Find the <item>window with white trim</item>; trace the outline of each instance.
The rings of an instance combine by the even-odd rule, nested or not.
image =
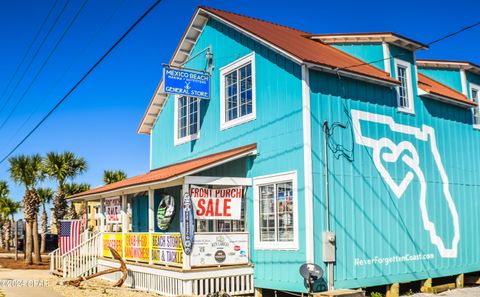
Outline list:
[[[413,99],[413,88],[411,74],[411,68],[410,63],[395,58],[395,71],[397,80],[399,80],[400,84],[397,88],[398,109],[401,111],[404,111],[412,113],[414,112]]]
[[[296,172],[284,174],[255,178],[254,183],[255,207],[254,206],[255,216],[255,249],[298,249],[298,202],[296,182]]]
[[[200,99],[195,97],[181,96],[175,96],[175,115],[174,124],[175,144],[179,144],[187,142],[199,138],[200,114]]]
[[[255,98],[255,55],[252,53],[220,69],[220,86],[221,124],[221,129],[225,129],[251,120],[255,119],[256,115]]]
[[[470,90],[471,100],[477,103],[478,104],[480,100],[480,86],[474,85],[475,84],[470,84],[471,86]],[[478,106],[472,108],[473,118],[473,124],[475,128],[480,128],[480,111]]]

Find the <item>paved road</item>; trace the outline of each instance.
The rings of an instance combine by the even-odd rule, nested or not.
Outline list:
[[[431,294],[418,293],[411,296],[415,297],[433,297],[438,296],[459,297],[480,297],[480,287],[470,287],[472,288],[457,289],[440,293],[436,295],[432,294]]]
[[[0,290],[8,297],[29,297],[33,296],[38,297],[64,297],[56,292],[51,288],[46,286],[30,287],[2,287],[0,283]],[[48,270],[20,270],[4,269],[0,269],[0,282],[3,280],[36,280],[38,281],[51,279]]]

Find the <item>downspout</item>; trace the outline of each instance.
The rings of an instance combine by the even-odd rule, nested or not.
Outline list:
[[[310,90],[309,79],[309,70],[306,64],[301,64],[302,88],[302,113],[303,135],[304,170],[305,222],[306,263],[314,263],[314,243],[313,196],[312,157],[311,124]]]

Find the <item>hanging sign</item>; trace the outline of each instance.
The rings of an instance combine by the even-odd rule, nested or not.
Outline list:
[[[150,248],[149,239],[149,233],[126,233],[125,236],[125,259],[140,261],[144,261],[149,262],[149,252]]]
[[[108,247],[111,247],[116,250],[119,254],[120,255],[122,255],[122,234],[120,233],[104,233],[103,236],[103,250],[102,255],[105,257],[113,257]]]
[[[116,197],[112,198],[106,198],[104,203],[106,215],[106,222],[109,223],[120,223],[121,221],[121,201],[120,197]]]
[[[175,206],[174,197],[170,195],[165,195],[160,202],[158,207],[157,214],[157,225],[160,230],[163,231],[167,230],[175,214]]]
[[[192,201],[189,194],[185,193],[182,200],[182,207],[180,221],[180,229],[182,240],[183,249],[186,255],[190,255],[193,244],[194,238],[194,215]]]
[[[208,99],[210,96],[210,75],[205,73],[169,68],[168,67],[164,67],[163,72],[163,76],[164,92],[174,94],[190,96],[200,98]]]
[[[243,264],[249,264],[249,238],[247,233],[226,233],[220,234],[197,234],[195,238],[195,245],[192,250],[191,265],[193,267],[198,267],[222,265]]]
[[[227,188],[219,189],[212,189],[204,187],[192,186],[190,190],[190,194],[195,208],[195,216],[197,219],[218,220],[241,220],[241,214],[243,191],[242,187]]]
[[[152,236],[152,262],[155,264],[164,264],[170,266],[183,267],[183,256],[182,239],[180,233],[153,233]]]

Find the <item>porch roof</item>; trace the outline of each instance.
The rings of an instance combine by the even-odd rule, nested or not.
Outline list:
[[[147,173],[133,177],[114,183],[99,187],[68,197],[67,200],[92,200],[105,197],[138,192],[150,189],[158,188],[162,185],[170,183],[192,174],[244,157],[256,154],[256,144],[250,144],[244,146],[205,156],[177,163],[153,170]]]
[[[477,103],[469,99],[463,94],[435,80],[421,73],[418,73],[418,87],[426,93],[420,95],[422,96],[431,97],[434,99],[438,99],[456,105],[464,107],[473,107],[477,106]]]

